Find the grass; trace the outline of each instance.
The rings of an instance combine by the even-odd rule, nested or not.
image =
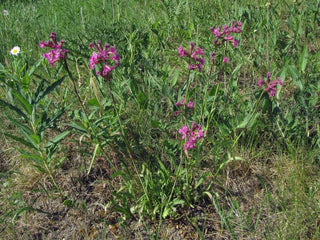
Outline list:
[[[166,0],[144,1],[99,0],[91,1],[20,1],[1,1],[0,24],[3,30],[0,34],[0,105],[1,109],[0,194],[0,238],[9,239],[260,239],[319,239],[319,152],[320,147],[319,114],[319,1],[191,1]],[[90,69],[89,60],[94,49],[89,49],[89,44],[98,40],[116,47],[121,64],[113,70],[111,77],[103,78]],[[67,62],[57,61],[52,68],[42,56],[49,48],[39,48],[40,41],[47,41],[51,32],[56,32],[58,40],[65,40],[63,47],[68,49]],[[237,48],[225,44],[219,48],[213,44],[214,36],[209,29],[231,24],[232,19],[242,23],[242,33],[232,34],[240,41]],[[201,72],[187,69],[191,60],[178,54],[179,45],[188,50],[190,41],[204,50],[205,63]],[[178,132],[184,125],[191,129],[193,123],[200,124],[205,137],[197,140],[195,149],[183,150],[186,139]],[[267,71],[271,74],[271,82],[279,76],[283,83],[277,87],[276,95],[271,97],[257,84],[260,78],[266,81]],[[195,103],[194,109],[175,105],[184,98]],[[18,45],[22,51],[16,56],[11,55],[9,50]],[[210,63],[210,52],[216,52],[215,64]],[[230,63],[223,63],[222,57],[229,57]],[[195,124],[192,130],[198,131]]]

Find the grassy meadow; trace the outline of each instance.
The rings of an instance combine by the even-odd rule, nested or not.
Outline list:
[[[320,239],[320,25],[320,1],[246,0],[242,1],[134,0],[9,0],[0,2],[0,144],[0,239],[271,239]]]

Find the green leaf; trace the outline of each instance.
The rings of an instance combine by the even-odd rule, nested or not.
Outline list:
[[[26,120],[28,119],[27,115],[23,113],[20,109],[7,102],[0,99],[0,106],[6,107],[5,106],[10,108],[11,110],[15,111],[15,112]]]
[[[172,76],[171,81],[171,85],[173,88],[176,84],[180,74],[180,70],[178,69],[177,69]]]
[[[21,105],[26,112],[30,115],[32,114],[32,108],[33,108],[31,104],[20,94],[20,93],[16,92],[11,93],[14,95],[16,99]]]
[[[59,167],[63,162],[66,158],[67,157],[63,157],[58,161],[57,162],[54,167],[55,170],[59,168]]]
[[[100,105],[97,99],[98,98],[94,98],[87,101],[88,106],[89,105],[97,107],[100,107]]]
[[[44,128],[49,127],[50,127],[54,124],[55,124],[58,119],[63,115],[66,110],[70,105],[65,108],[64,107],[58,110],[58,112],[53,116],[47,120],[47,125],[46,122],[44,122],[45,119],[43,119],[43,125]]]
[[[282,82],[282,85],[278,85],[277,88],[276,96],[278,100],[279,98],[280,100],[280,95],[283,84],[285,82],[286,76],[286,72],[287,68],[285,67],[282,69],[281,69],[279,73],[278,74],[278,75],[280,78]]]
[[[45,148],[48,148],[52,146],[52,145],[56,145],[66,137],[70,132],[71,131],[65,131],[51,139],[46,145]]]
[[[62,83],[65,78],[65,76],[63,76],[63,77],[56,81],[54,83],[47,87],[45,91],[41,91],[38,96],[36,96],[35,104],[36,103],[37,103],[47,95],[50,93],[57,87]]]
[[[306,45],[305,45],[302,50],[299,56],[299,60],[298,61],[300,70],[304,73],[305,73],[305,69],[307,64],[308,58],[308,49]]]
[[[264,94],[262,108],[262,113],[264,114],[268,112],[270,113],[272,110],[272,101],[271,101],[269,96],[266,94]]]
[[[31,76],[34,72],[36,69],[37,68],[40,66],[41,62],[43,59],[44,58],[40,58],[32,67],[28,72],[28,75]]]
[[[24,135],[24,136],[27,141],[32,144],[34,148],[38,151],[39,151],[39,146],[38,142],[36,138],[34,139],[30,136],[33,136],[33,134],[29,135],[29,134],[23,131],[20,132]]]
[[[26,141],[26,140],[19,137],[17,137],[13,135],[6,133],[4,133],[5,135],[15,140],[16,141],[20,142],[21,143],[29,148],[33,148],[33,149],[37,150],[36,146],[35,148],[34,145]]]
[[[247,127],[248,128],[252,127],[257,119],[259,115],[259,113],[256,113],[256,114],[252,116],[251,114],[248,114],[245,118],[236,128],[240,128],[239,129]]]
[[[162,89],[162,93],[164,96],[170,98],[168,99],[172,99],[172,98],[174,95],[174,89],[171,87],[167,85],[163,85]]]
[[[151,127],[156,128],[162,129],[161,128],[161,123],[159,121],[151,120]]]
[[[33,134],[29,136],[31,137],[30,138],[38,145],[39,145],[41,141],[40,136],[36,135],[37,134]]]
[[[236,75],[237,75],[242,65],[242,63],[238,65],[233,71],[230,77],[231,78],[232,78]]]
[[[12,223],[14,224],[17,218],[22,212],[27,211],[32,211],[35,209],[30,206],[28,206],[26,207],[20,208],[14,215],[12,219]]]
[[[40,172],[47,174],[48,174],[47,170],[38,165],[34,165],[39,171]]]
[[[148,104],[149,99],[148,98],[146,94],[142,92],[140,92],[136,97],[139,104],[143,109],[147,109],[146,108]]]
[[[43,165],[43,158],[41,156],[33,154],[23,154],[18,157],[23,158],[31,159],[34,162],[39,165]]]
[[[5,70],[4,66],[0,63],[0,71],[5,71]]]
[[[30,77],[27,73],[22,79],[22,87],[25,92],[27,92],[29,88],[30,82]]]
[[[297,85],[300,90],[303,90],[303,86],[302,81],[298,78],[300,78],[298,70],[295,68],[297,67],[295,67],[291,65],[292,66],[289,66],[287,67],[290,74],[292,78],[294,83]]]
[[[70,208],[74,207],[75,202],[69,199],[66,199],[63,203],[63,205]]]
[[[8,118],[11,122],[13,124],[17,127],[18,127],[21,132],[24,132],[29,135],[33,134],[33,132],[30,128],[19,121],[11,118],[10,116],[7,116],[7,120]]]
[[[66,124],[66,125],[78,130],[83,133],[87,134],[87,132],[83,124],[80,125],[76,123],[72,123],[70,124]]]
[[[96,144],[96,145],[93,155],[90,165],[88,170],[87,175],[89,175],[93,164],[94,160],[96,156],[96,155],[100,153],[100,144]]]

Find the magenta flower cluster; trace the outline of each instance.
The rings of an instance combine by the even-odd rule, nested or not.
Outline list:
[[[231,26],[229,27],[226,25],[221,28],[221,26],[218,27],[214,29],[213,27],[210,27],[210,29],[213,34],[216,38],[214,40],[214,44],[215,46],[219,46],[223,44],[225,42],[230,42],[235,49],[238,46],[239,40],[234,39],[234,37],[230,34],[235,33],[241,33],[242,30],[241,29],[242,23],[240,22],[236,22],[234,19],[231,23]]]
[[[195,106],[194,102],[190,101],[187,103],[186,102],[184,95],[182,99],[182,100],[177,102],[176,105],[177,107],[182,106],[186,106],[186,107],[191,109],[194,108],[194,104]],[[181,111],[176,111],[175,110],[174,115],[177,116],[177,114],[183,112]]]
[[[258,86],[266,85],[265,86],[267,87],[262,91],[269,93],[270,97],[275,96],[275,95],[277,91],[277,84],[282,85],[282,81],[281,81],[280,77],[276,77],[276,80],[272,81],[270,81],[270,76],[271,76],[270,72],[268,72],[266,78],[267,78],[265,82],[261,77],[258,82]]]
[[[198,139],[204,138],[204,133],[201,128],[201,125],[194,122],[193,122],[190,129],[185,125],[180,129],[179,128],[179,133],[182,134],[182,139],[186,139],[186,141],[184,145],[184,150],[187,151],[192,148],[194,149],[195,147],[195,145]]]
[[[187,103],[186,104],[185,97],[183,96],[182,100],[177,102],[176,105],[177,106],[181,106],[185,105],[189,108],[193,108],[194,107],[194,103],[191,101],[190,101]]]
[[[50,52],[42,54],[48,60],[49,64],[53,67],[55,62],[60,61],[58,60],[64,59],[67,55],[68,50],[64,49],[62,49],[62,46],[65,41],[61,40],[60,40],[59,44],[57,43],[56,34],[57,33],[52,32],[49,37],[50,39],[50,41],[44,41],[46,42],[41,41],[40,46],[41,48],[48,47],[52,49]]]
[[[112,70],[119,65],[120,59],[120,58],[115,47],[114,46],[110,46],[110,44],[106,44],[103,48],[100,41],[97,41],[97,43],[98,44],[90,43],[89,47],[94,49],[98,52],[94,52],[90,59],[90,68],[95,70],[95,66],[102,63],[103,67],[102,71],[97,71],[96,73],[97,75],[101,75],[102,77],[107,79]],[[114,65],[112,66],[109,64],[109,60],[114,61]]]
[[[195,50],[194,49],[195,45],[192,41],[191,43],[190,41],[189,50],[185,50],[182,45],[179,47],[178,52],[180,55],[180,57],[186,56],[195,61],[196,63],[197,64],[187,66],[191,70],[199,69],[197,70],[200,72],[201,72],[204,62],[205,64],[204,55],[204,50],[197,46]]]

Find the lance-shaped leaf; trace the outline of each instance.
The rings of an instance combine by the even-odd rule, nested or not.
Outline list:
[[[15,98],[24,110],[30,115],[32,114],[32,110],[33,108],[31,104],[20,94],[21,93],[16,92],[11,93],[15,96]]]
[[[15,140],[16,141],[17,141],[26,146],[29,148],[32,148],[36,150],[38,149],[34,147],[33,144],[30,143],[24,139],[13,135],[11,134],[5,133],[5,135]]]
[[[7,107],[15,112],[26,120],[28,119],[27,115],[23,113],[20,109],[5,101],[0,99],[0,106]]]
[[[298,60],[300,71],[301,69],[302,73],[305,73],[305,71],[308,59],[308,47],[305,45],[302,50],[299,56],[299,60]]]
[[[70,132],[71,131],[65,131],[51,139],[46,145],[45,148],[49,148],[53,145],[56,145],[66,137]]]
[[[44,91],[40,91],[38,96],[36,96],[35,103],[37,103],[47,95],[53,91],[55,89],[62,83],[65,78],[64,75],[63,77],[56,81],[45,89]]]
[[[96,155],[100,153],[100,144],[96,144],[96,145],[93,155],[90,165],[88,170],[87,175],[89,175],[92,167],[93,165],[93,163],[95,159]]]

